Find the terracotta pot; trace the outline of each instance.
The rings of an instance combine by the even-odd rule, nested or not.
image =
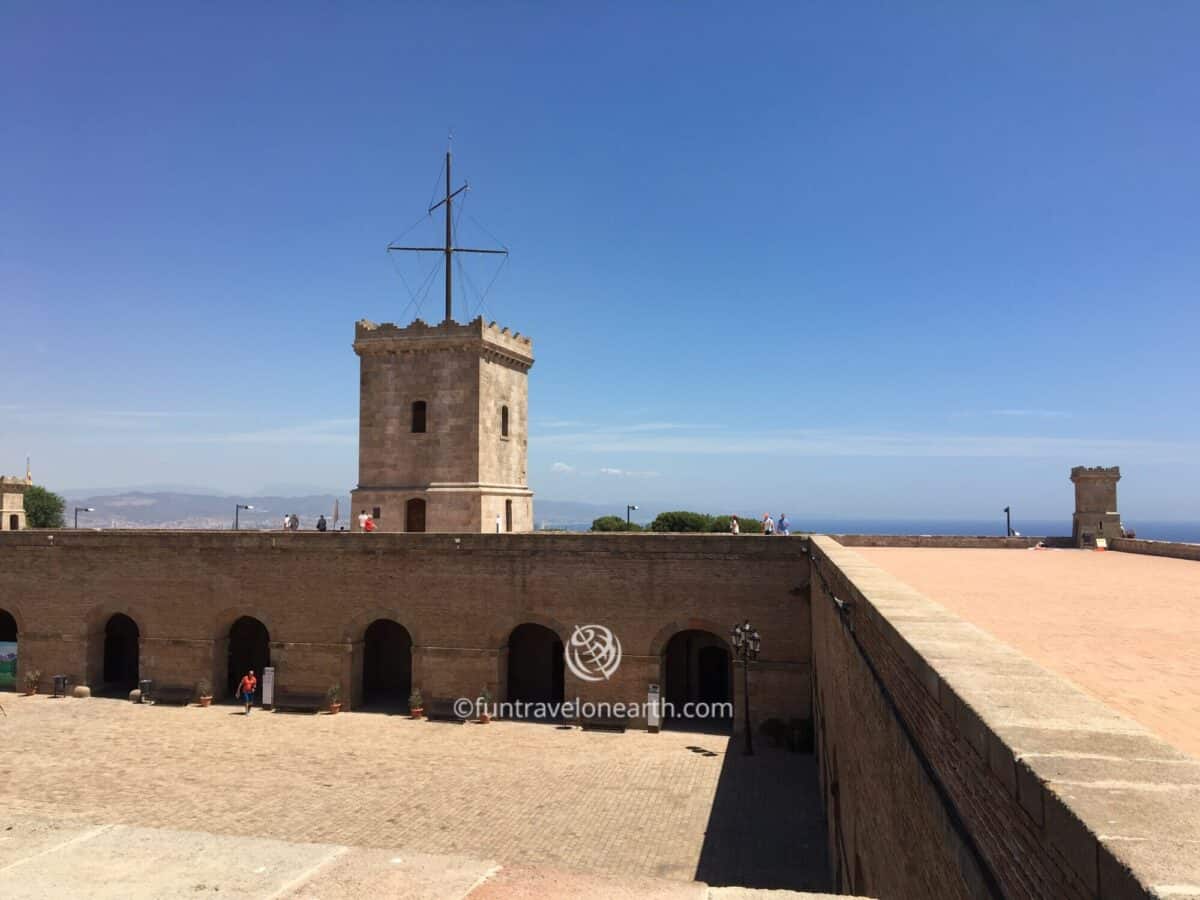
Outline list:
[[[414,707],[410,709],[410,714],[413,719],[417,719],[422,718],[424,712],[423,707]]]
[[[331,702],[329,706],[329,710],[330,714],[336,714],[340,711],[342,704],[339,702]]]
[[[32,696],[37,694],[38,690],[36,686],[31,688],[27,687],[24,692],[25,696]]]
[[[202,707],[209,707],[212,701],[212,696],[200,696],[199,699],[199,705]]]
[[[490,723],[491,719],[490,714],[486,713],[481,713],[478,720],[480,724],[486,724]]]

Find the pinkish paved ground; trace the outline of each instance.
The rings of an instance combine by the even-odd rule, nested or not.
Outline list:
[[[1125,553],[1067,550],[853,548],[858,553],[941,604],[1108,703],[1184,751],[1200,757],[1200,562]]]

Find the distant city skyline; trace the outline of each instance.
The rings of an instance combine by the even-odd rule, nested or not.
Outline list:
[[[654,5],[623,11],[338,9],[300,3],[288,17],[249,8],[10,8],[0,14],[1,143],[0,284],[6,330],[6,381],[0,404],[0,474],[22,474],[28,452],[36,482],[58,489],[181,485],[236,495],[274,484],[348,493],[357,481],[358,361],[351,349],[354,320],[441,319],[437,258],[387,256],[389,239],[436,240],[436,222],[423,217],[451,128],[460,178],[471,183],[458,225],[462,244],[510,247],[508,264],[470,260],[458,280],[460,321],[477,312],[534,338],[528,480],[538,499],[851,517],[985,519],[1007,505],[1037,520],[1070,515],[1072,465],[1121,465],[1120,507],[1127,519],[1200,521],[1200,376],[1194,346],[1200,323],[1199,123],[1187,115],[1200,84],[1193,60],[1200,8],[903,9],[701,8]],[[452,62],[426,36],[449,29],[457,36]]]

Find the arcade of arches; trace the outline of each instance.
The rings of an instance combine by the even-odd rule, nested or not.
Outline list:
[[[755,719],[811,716],[811,649],[806,540],[744,540],[718,535],[629,535],[376,533],[372,535],[260,532],[116,533],[69,530],[55,536],[52,552],[45,533],[0,533],[5,562],[0,569],[0,596],[20,629],[19,667],[41,670],[46,685],[60,672],[74,684],[113,691],[142,679],[176,687],[208,681],[217,697],[230,697],[245,670],[274,666],[277,691],[324,694],[338,684],[346,707],[402,708],[414,687],[430,702],[474,698],[486,688],[496,700],[554,704],[565,699],[645,704],[650,684],[660,684],[666,701],[740,701],[742,680],[729,665],[724,629],[748,616],[764,635],[764,658],[750,673]],[[620,667],[606,679],[586,682],[564,665],[563,645],[575,624],[610,627],[624,648]]]

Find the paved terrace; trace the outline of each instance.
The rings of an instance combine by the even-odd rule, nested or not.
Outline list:
[[[321,897],[394,896],[438,898],[577,897],[735,898],[738,890],[708,891],[704,884],[815,890],[828,883],[814,758],[764,746],[750,759],[728,737],[678,732],[610,734],[524,723],[451,725],[367,712],[312,716],[256,711],[246,718],[237,706],[171,708],[104,699],[56,699],[0,693],[8,718],[0,718],[0,897]]]
[[[1200,757],[1200,562],[1127,553],[1070,550],[958,549],[854,547],[854,551],[1051,670],[1067,678],[1184,751]]]

